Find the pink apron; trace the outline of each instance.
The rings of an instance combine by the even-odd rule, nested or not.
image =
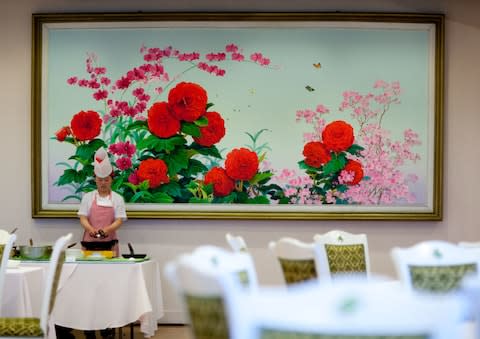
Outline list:
[[[97,196],[96,193],[93,201],[88,218],[90,223],[95,230],[103,229],[113,223],[115,219],[115,214],[114,207],[104,206],[99,206],[97,203]],[[97,238],[90,236],[85,230],[83,237],[83,241],[96,241],[94,242],[109,241],[117,239],[116,231],[109,233],[106,238]],[[119,247],[118,242],[112,249],[114,253],[114,256],[119,256]]]

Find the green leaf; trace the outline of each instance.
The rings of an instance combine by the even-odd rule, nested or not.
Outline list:
[[[135,194],[134,195],[130,200],[130,202],[135,202],[144,196],[147,191],[140,191]]]
[[[198,144],[194,142],[194,143],[191,144],[191,148],[195,150],[200,154],[206,156],[210,156],[221,159],[222,157],[216,146],[205,147]]]
[[[154,192],[153,195],[152,202],[157,203],[171,203],[174,201],[172,197],[171,198],[168,194],[161,192]]]
[[[208,126],[208,118],[204,116],[201,117],[195,121],[194,120],[194,124],[200,127],[203,127]]]
[[[160,186],[160,191],[165,193],[173,197],[181,197],[182,195],[182,193],[180,185],[176,182],[171,181],[171,182],[168,183]]]
[[[138,188],[138,186],[133,184],[129,182],[123,182],[122,185],[127,187],[131,189],[133,192],[137,192],[136,191]]]
[[[314,172],[318,172],[319,170],[319,168],[312,167],[308,165],[303,160],[298,162],[299,168],[305,170]]]
[[[189,199],[189,202],[192,203],[210,203],[210,200],[208,199],[204,199],[196,197],[193,197]]]
[[[175,176],[180,170],[185,169],[188,167],[189,160],[188,156],[188,152],[184,149],[179,149],[177,152],[173,153],[166,154],[164,158],[163,159],[167,165],[168,167],[168,172],[169,176]]]
[[[130,123],[126,129],[127,131],[138,130],[148,130],[148,125],[147,121],[137,120],[132,123]]]
[[[212,103],[207,103],[206,107],[206,111],[207,110],[215,105]]]
[[[137,145],[137,149],[141,150],[144,149],[153,149],[158,152],[165,151],[169,152],[174,150],[178,146],[184,145],[186,142],[185,138],[177,135],[170,138],[160,138],[154,135],[151,135],[146,138],[140,141]]]
[[[76,195],[67,195],[69,196],[65,196],[62,200],[63,201],[65,201],[69,199],[73,199],[79,201],[81,201],[81,197],[80,197]]]
[[[200,137],[201,134],[200,129],[195,123],[182,122],[181,127],[181,132],[182,132],[193,137]]]
[[[252,184],[256,184],[265,180],[268,181],[273,175],[273,173],[269,172],[260,172],[262,173],[257,173],[249,182]]]
[[[359,153],[365,149],[361,146],[356,144],[352,144],[352,146],[345,152],[347,152],[353,155],[360,156],[362,155]]]
[[[87,158],[83,158],[77,155],[73,155],[68,158],[68,160],[74,160],[83,165],[90,164],[92,162],[90,158],[86,159]]]
[[[147,180],[142,181],[138,186],[137,184],[139,190],[145,191],[149,189],[149,181]]]
[[[202,172],[202,173],[207,171],[207,167],[201,162],[199,160],[193,159],[189,159],[188,167],[184,170],[181,171],[180,174],[185,177],[189,178],[196,175],[197,174]]]
[[[60,176],[57,182],[57,185],[60,186],[72,183],[72,182],[76,182],[79,183],[79,181],[77,181],[78,173],[78,172],[72,169],[68,169],[64,171],[63,175]]]
[[[346,159],[344,155],[343,156],[333,157],[332,158],[328,163],[323,166],[323,172],[325,175],[329,175],[338,172],[345,167],[346,163]]]
[[[250,204],[269,204],[270,202],[268,198],[264,196],[256,196],[258,197],[247,199],[245,202],[245,203]]]

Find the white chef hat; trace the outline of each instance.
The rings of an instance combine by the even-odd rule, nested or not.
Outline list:
[[[103,147],[100,147],[96,152],[94,156],[94,172],[97,177],[101,178],[105,178],[109,176],[113,172],[113,168],[110,162],[110,160],[106,151]]]

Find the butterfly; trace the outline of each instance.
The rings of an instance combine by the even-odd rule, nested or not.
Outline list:
[[[312,87],[308,85],[304,87],[306,88],[305,89],[310,92],[312,92],[316,90]]]
[[[318,69],[322,68],[321,67],[321,63],[319,61],[318,63],[314,63],[313,66]]]

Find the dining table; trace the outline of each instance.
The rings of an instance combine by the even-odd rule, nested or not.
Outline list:
[[[140,330],[146,338],[153,336],[158,327],[158,320],[164,315],[160,276],[158,264],[155,260],[113,258],[101,260],[78,260],[66,262],[63,266],[58,285],[55,305],[49,320],[49,338],[55,338],[54,325],[83,330],[96,330],[108,328],[120,328],[138,321],[140,325]],[[46,271],[49,262],[31,261],[22,261],[19,267],[26,268],[41,267]]]
[[[21,267],[17,265],[13,266],[7,266],[4,289],[5,293],[3,293],[0,308],[0,317],[38,317],[40,314],[41,304],[43,295],[39,291],[39,287],[44,283],[44,269],[41,267]]]

